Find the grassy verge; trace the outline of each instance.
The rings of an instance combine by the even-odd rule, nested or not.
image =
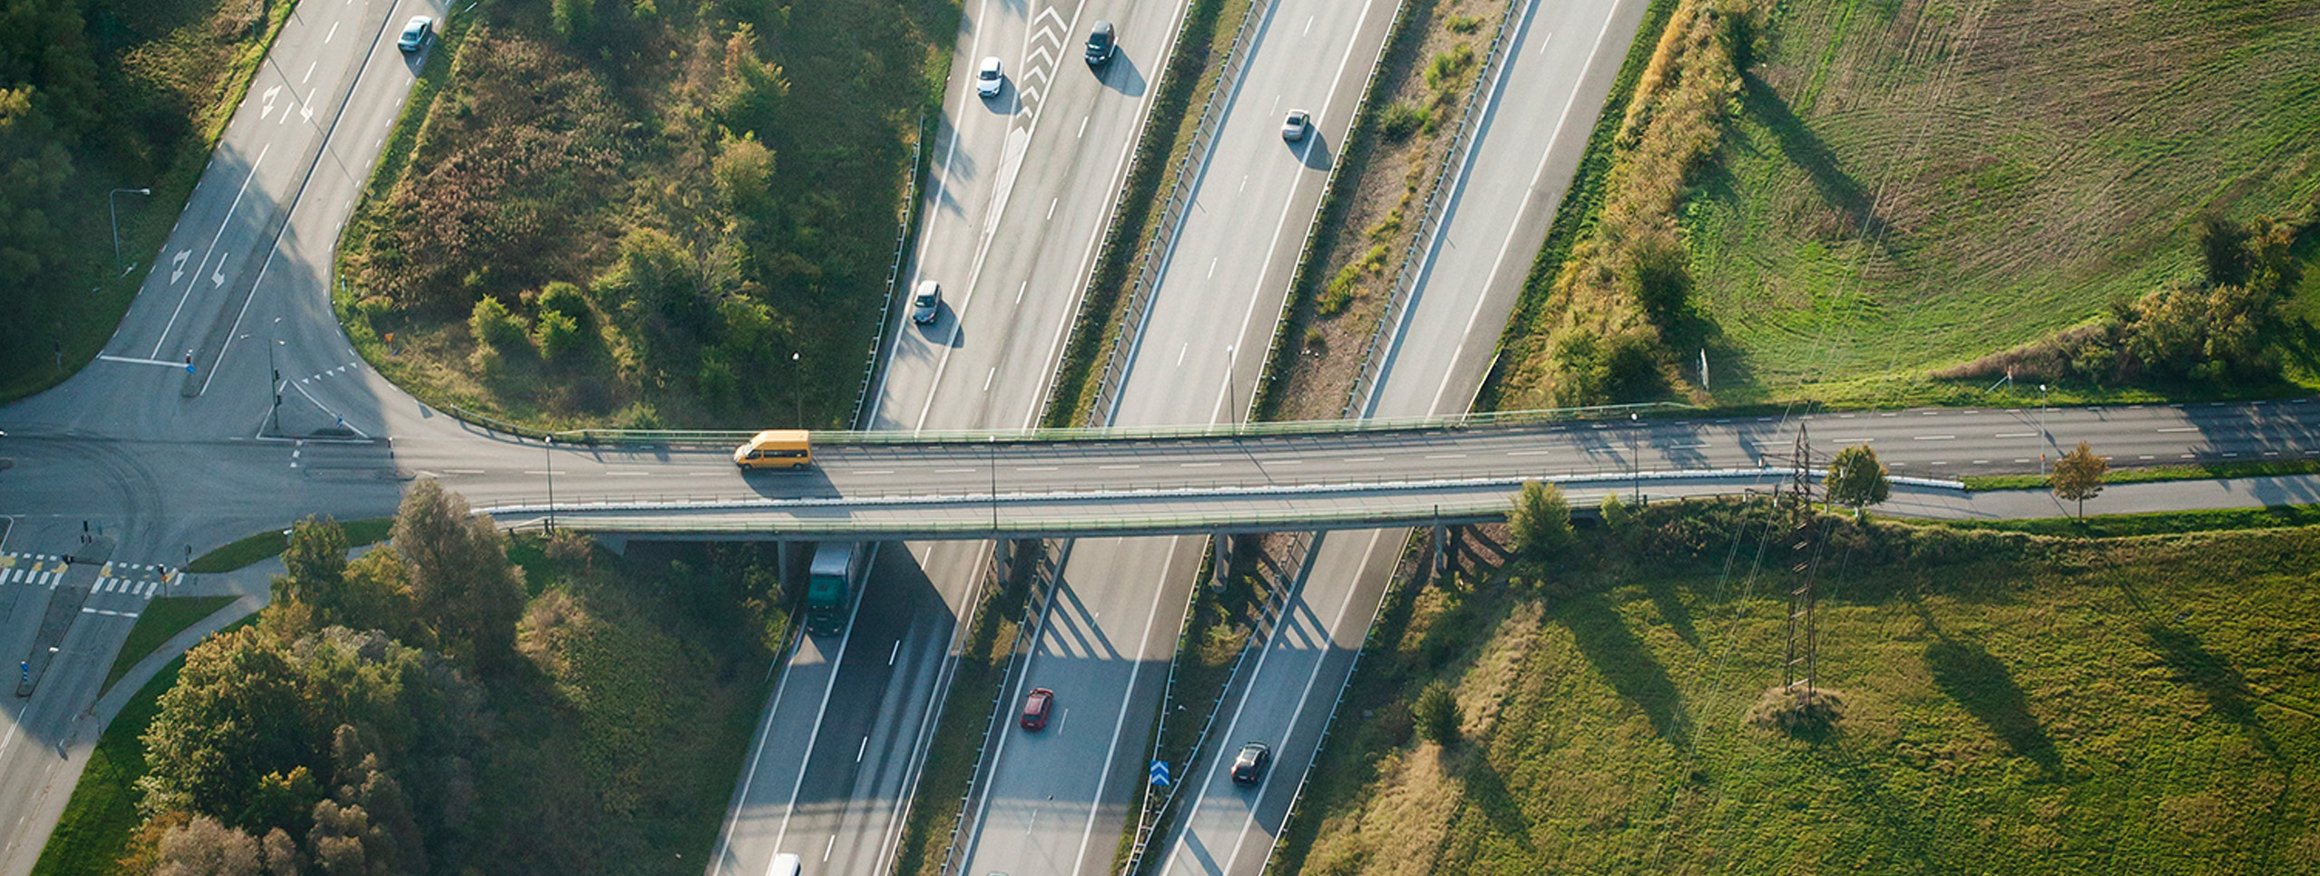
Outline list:
[[[58,822],[32,871],[37,876],[110,876],[118,871],[114,863],[124,854],[141,820],[135,783],[147,773],[141,736],[156,716],[160,696],[174,686],[183,664],[182,656],[165,667],[129,699],[100,736]]]
[[[139,615],[100,687],[100,692],[107,690],[131,668],[175,635],[236,600],[235,596],[160,597],[150,600]]]
[[[1136,147],[1134,170],[1125,182],[1119,204],[1072,327],[1042,421],[1047,426],[1082,426],[1101,387],[1101,363],[1119,333],[1128,302],[1126,292],[1140,260],[1159,256],[1146,251],[1165,204],[1165,186],[1184,157],[1199,120],[1192,110],[1203,104],[1214,90],[1224,56],[1250,9],[1250,0],[1192,0]]]
[[[2106,483],[2114,484],[2313,474],[2320,473],[2320,460],[2286,460],[2282,461],[2243,461],[2111,469]],[[2046,489],[2050,480],[2041,474],[1967,476],[1961,479],[1968,491]]]
[[[221,0],[156,0],[138,3],[108,3],[87,12],[84,40],[97,71],[93,95],[61,98],[100,118],[87,144],[69,145],[71,179],[57,205],[31,205],[30,224],[64,229],[62,266],[44,275],[14,278],[0,299],[0,403],[26,397],[61,382],[90,361],[103,347],[136,295],[145,273],[133,268],[125,274],[115,267],[112,220],[118,205],[120,253],[133,266],[159,251],[205,168],[235,108],[241,104],[255,70],[290,17],[292,3],[270,4],[265,19],[249,28],[228,25],[248,5]],[[150,187],[151,195],[111,194],[111,189]],[[143,140],[131,145],[121,130],[138,131]],[[59,54],[73,53],[72,45],[56,45]],[[93,3],[61,3],[54,6],[98,6]]]
[[[1423,210],[1461,122],[1461,112],[1485,71],[1490,41],[1509,8],[1503,0],[1417,0],[1405,6],[1388,41],[1361,118],[1356,119],[1343,151],[1339,176],[1317,214],[1318,233],[1300,266],[1283,330],[1257,391],[1257,417],[1284,420],[1335,418],[1341,414],[1391,298],[1401,260],[1420,231]]]
[[[942,874],[948,845],[961,820],[960,799],[968,792],[976,772],[992,703],[1000,696],[1030,590],[1028,574],[986,591],[975,613],[945,699],[940,720],[920,771],[919,783],[900,839],[893,873],[932,876]]]
[[[1605,190],[1620,130],[1639,80],[1677,4],[1677,0],[1652,0],[1615,78],[1581,158],[1498,343],[1499,354],[1477,401],[1476,410],[1501,410],[1502,379],[1521,359],[1508,353],[1527,349],[1533,335],[1544,331],[1553,284],[1580,238],[1597,225],[1605,198]]]
[[[269,530],[247,536],[212,550],[193,560],[184,571],[197,574],[214,574],[236,570],[278,555],[285,549],[285,538],[281,530]],[[392,521],[386,517],[344,522],[350,547],[372,544],[385,540],[391,531]]]
[[[2092,515],[2082,520],[2068,517],[1993,521],[1943,521],[1939,525],[1961,529],[2024,533],[2060,537],[2105,538],[2231,530],[2266,529],[2320,525],[2320,505],[2291,505],[2262,508],[2222,509],[2106,515]]]
[[[1321,758],[1301,816],[1284,840],[1286,870],[1329,873],[1516,872],[2296,872],[2320,867],[2320,780],[2308,767],[2320,750],[2320,677],[2309,670],[2320,630],[2320,527],[2090,542],[1978,535],[1960,540],[1935,529],[1879,524],[1881,546],[1830,552],[1818,612],[1820,682],[1846,703],[1833,733],[1799,739],[1753,722],[1762,694],[1780,683],[1788,578],[1784,563],[1726,565],[1726,551],[1754,549],[1757,532],[1710,533],[1708,550],[1630,552],[1596,529],[1541,582],[1492,577],[1415,591],[1388,619],[1344,703],[1351,720]],[[1458,732],[1445,744],[1412,731],[1413,695],[1436,680],[1454,684]],[[1662,516],[1648,525],[1684,529]]]

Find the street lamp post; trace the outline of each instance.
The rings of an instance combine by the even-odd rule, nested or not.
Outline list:
[[[544,436],[544,456],[546,460],[546,472],[548,495],[548,511],[546,528],[549,532],[553,532],[555,510],[553,488],[553,435]]]
[[[793,397],[796,407],[796,420],[801,429],[805,425],[802,412],[802,367],[800,353],[793,352],[791,358],[793,364],[792,373]]]
[[[2052,445],[2045,426],[2045,415],[2047,404],[2048,384],[2041,383],[2038,388],[2041,394],[2038,422],[2039,422],[2040,474],[2043,478],[2046,473],[2047,454],[2048,446]]]
[[[151,196],[151,190],[148,186],[139,188],[115,188],[108,196],[109,215],[111,219],[112,236],[116,254],[116,266],[121,267],[124,277],[130,270],[124,264],[118,232],[117,213],[117,195],[125,192]]]
[[[282,398],[283,383],[276,356],[276,348],[287,344],[279,337],[281,317],[276,317],[273,321],[274,332],[268,347],[271,381],[269,387],[271,402],[269,421],[273,432],[279,434],[279,408]]]
[[[1640,488],[1640,460],[1637,449],[1637,433],[1640,427],[1637,413],[1630,412],[1631,427],[1629,433],[1631,473],[1636,504],[1640,507],[1642,503]]]

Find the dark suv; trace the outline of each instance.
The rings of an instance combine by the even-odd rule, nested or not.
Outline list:
[[[1261,781],[1270,759],[1270,748],[1263,743],[1251,741],[1244,744],[1237,754],[1230,773],[1232,781],[1237,784],[1254,785]]]
[[[1085,48],[1085,61],[1092,67],[1103,66],[1116,54],[1116,41],[1113,24],[1108,21],[1097,21],[1088,38]]]

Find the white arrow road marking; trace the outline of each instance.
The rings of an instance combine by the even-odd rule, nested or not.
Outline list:
[[[184,273],[184,266],[191,254],[191,249],[184,249],[175,254],[171,259],[172,267],[171,284],[175,285],[182,277]]]
[[[261,114],[261,119],[270,115],[284,86],[276,85],[262,93],[261,100],[262,105]]]

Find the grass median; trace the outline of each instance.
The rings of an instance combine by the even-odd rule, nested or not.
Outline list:
[[[268,530],[241,538],[205,553],[188,564],[184,571],[197,574],[213,574],[234,571],[279,555],[286,547],[285,530]],[[347,533],[350,547],[357,547],[384,541],[390,534],[392,522],[390,518],[373,518],[346,522],[342,525]]]
[[[99,689],[101,693],[108,690],[130,669],[174,636],[235,601],[238,597],[225,595],[220,596],[160,597],[150,600],[139,614]]]
[[[917,876],[940,876],[945,873],[946,857],[963,817],[960,806],[976,776],[986,730],[995,719],[991,711],[1001,694],[1021,625],[1030,583],[1028,574],[987,590],[977,606],[943,705],[941,716],[920,770],[918,785],[902,830],[893,873]]]

